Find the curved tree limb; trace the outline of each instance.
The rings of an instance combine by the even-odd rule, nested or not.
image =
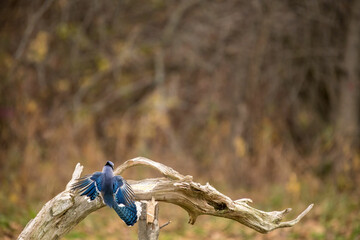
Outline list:
[[[129,181],[136,195],[137,200],[149,200],[153,198],[158,201],[162,201],[175,204],[186,210],[189,214],[189,223],[194,224],[198,215],[209,215],[227,218],[237,221],[261,233],[266,233],[278,228],[291,227],[300,221],[312,208],[313,204],[307,207],[296,219],[282,223],[281,221],[285,214],[291,211],[290,208],[280,211],[266,212],[253,208],[248,205],[252,200],[246,199],[233,200],[218,191],[208,183],[205,186],[192,181],[192,176],[184,176],[173,169],[160,163],[142,157],[138,157],[127,161],[115,170],[115,174],[120,174],[128,168],[139,165],[152,167],[163,174],[165,178],[156,178],[137,181]],[[41,210],[34,219],[30,221],[19,236],[18,239],[57,239],[68,232],[89,214],[104,206],[103,201],[99,198],[89,203],[86,198],[81,197],[70,190],[70,186],[81,174],[83,167],[78,163],[74,171],[72,178],[64,191],[45,204]]]

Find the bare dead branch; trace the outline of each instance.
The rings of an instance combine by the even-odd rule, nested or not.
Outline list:
[[[171,16],[164,30],[163,37],[162,36],[163,45],[167,45],[169,43],[173,36],[175,31],[179,24],[179,23],[183,16],[186,12],[188,10],[192,7],[201,2],[201,0],[192,0],[190,1],[182,1]]]
[[[138,165],[147,166],[159,171],[165,177],[176,180],[184,179],[186,177],[179,173],[175,170],[161,163],[153,161],[149,159],[142,157],[138,157],[133,159],[128,160],[121,165],[117,168],[115,169],[114,174],[117,175],[121,175],[123,171],[131,167],[138,166]],[[189,177],[193,178],[190,176],[189,176]]]
[[[158,216],[159,214],[159,206],[157,201],[156,203],[153,197],[151,201],[143,201],[141,202],[142,212],[138,222],[139,227],[138,230],[138,239],[143,240],[158,240],[160,227],[159,226]]]
[[[127,59],[130,55],[133,49],[135,43],[139,34],[141,31],[141,26],[135,26],[130,33],[124,45],[123,50],[119,56],[117,57],[115,61],[113,61],[108,69],[104,71],[98,72],[91,77],[86,85],[82,86],[77,92],[75,96],[74,104],[77,105],[81,104],[83,99],[91,88],[104,78],[107,75],[116,70],[118,70],[122,68],[123,64]],[[125,92],[121,92],[117,94],[122,96]],[[107,99],[103,100],[106,101],[110,101]],[[103,106],[106,103],[102,103]]]
[[[312,208],[313,203],[299,215],[296,219],[285,222],[281,222],[283,218],[291,209],[289,208],[282,211],[265,212],[251,207],[247,204],[252,200],[246,199],[233,200],[218,191],[208,183],[204,185],[192,181],[192,176],[184,176],[173,169],[160,163],[142,157],[138,157],[127,161],[116,169],[115,173],[120,174],[125,170],[134,166],[148,166],[157,170],[162,173],[165,177],[135,181],[129,181],[136,195],[137,200],[150,200],[153,198],[157,201],[172,203],[181,207],[187,211],[190,217],[189,223],[194,224],[199,215],[209,215],[227,218],[237,221],[261,233],[266,233],[278,228],[291,227],[300,221]],[[98,198],[94,201],[88,202],[86,198],[80,196],[70,190],[70,186],[81,174],[83,167],[77,164],[72,177],[65,190],[47,203],[43,207],[34,219],[29,222],[18,238],[19,239],[57,239],[68,232],[89,214],[104,206],[102,200]]]
[[[159,229],[161,229],[167,226],[172,222],[170,221],[168,221],[168,222],[159,227]]]
[[[19,60],[22,56],[30,39],[30,37],[35,27],[35,26],[44,13],[47,11],[54,1],[55,0],[46,0],[36,12],[31,17],[25,30],[24,35],[16,51],[15,55],[15,59]]]

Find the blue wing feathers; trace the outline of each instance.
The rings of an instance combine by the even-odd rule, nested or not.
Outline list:
[[[135,205],[135,195],[130,185],[120,176],[115,176],[114,178],[113,189],[115,197],[115,200],[117,204],[113,207],[116,212],[119,216],[128,226],[132,226],[137,222],[139,215],[141,211],[140,206]]]
[[[141,209],[140,205],[136,202],[135,204],[135,195],[130,185],[120,176],[113,176],[112,187],[113,194],[112,192],[109,196],[104,186],[105,195],[102,196],[106,200],[108,196],[113,203],[108,205],[112,207],[121,219],[129,226],[133,226],[137,221],[140,215]],[[72,191],[78,190],[81,194],[79,195],[89,197],[90,201],[96,199],[99,195],[102,189],[104,183],[104,174],[101,172],[95,172],[94,174],[85,176],[77,180],[71,187]]]
[[[83,193],[82,192],[81,196],[85,195],[90,196],[95,192],[95,188],[94,184],[91,184],[91,185],[87,187]]]
[[[133,190],[131,188],[129,184],[120,176],[115,176],[114,178],[113,189],[115,196],[115,200],[117,204],[123,204],[127,206],[129,206],[133,204],[135,199]]]
[[[91,201],[95,199],[99,194],[97,191],[96,193],[91,196],[90,195],[90,199]]]
[[[73,189],[80,189],[86,186],[92,182],[86,177],[82,177],[84,178],[79,178],[76,183],[75,182],[72,186]]]
[[[77,182],[72,185],[72,190],[76,190],[80,189],[81,195],[82,196],[86,195],[86,196],[90,198],[90,200],[94,200],[99,194],[101,190],[102,173],[100,172],[95,172],[94,174],[85,176],[81,178],[78,179]]]

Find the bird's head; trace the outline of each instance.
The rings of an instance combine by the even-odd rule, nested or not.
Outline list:
[[[107,161],[105,165],[105,166],[109,166],[113,169],[114,169],[114,165],[113,162],[109,161]]]

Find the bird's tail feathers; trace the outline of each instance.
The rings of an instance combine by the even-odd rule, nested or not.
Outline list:
[[[140,202],[135,202],[130,205],[118,204],[114,204],[113,208],[120,218],[129,226],[133,226],[138,220],[141,214],[141,210],[142,211]]]

